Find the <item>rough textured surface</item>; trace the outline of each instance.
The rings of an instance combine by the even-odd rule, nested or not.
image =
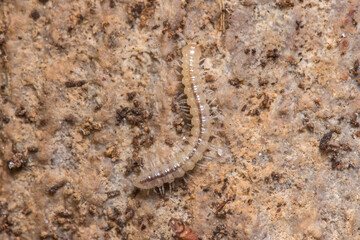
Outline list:
[[[224,1],[224,11],[215,0],[204,1],[156,0],[139,1],[125,0],[74,1],[52,0],[1,0],[0,8],[0,239],[172,239],[174,234],[168,224],[171,218],[179,219],[202,239],[360,239],[360,33],[360,2],[332,0],[256,0]],[[131,181],[143,164],[173,151],[176,145],[183,145],[183,137],[189,134],[190,129],[175,100],[182,91],[175,61],[180,61],[180,50],[186,44],[179,32],[188,40],[200,44],[204,58],[204,71],[207,88],[213,90],[216,98],[212,111],[218,116],[212,121],[219,137],[211,140],[213,146],[207,154],[212,157],[203,161],[204,166],[195,168],[190,177],[176,181],[164,196],[134,189]]]

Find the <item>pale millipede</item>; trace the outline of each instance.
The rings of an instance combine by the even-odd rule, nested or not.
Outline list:
[[[172,182],[177,178],[183,177],[187,171],[192,170],[197,162],[202,159],[204,153],[208,147],[208,142],[210,135],[210,117],[209,106],[206,101],[206,97],[204,91],[204,85],[200,76],[200,66],[201,51],[199,47],[194,44],[187,44],[182,50],[182,83],[184,86],[184,92],[187,96],[187,103],[190,107],[191,121],[192,127],[191,132],[191,136],[188,140],[189,144],[179,151],[174,154],[169,154],[174,156],[169,158],[149,160],[151,164],[147,164],[142,170],[140,174],[134,181],[134,186],[135,186],[141,189],[149,189],[162,186],[163,184]]]

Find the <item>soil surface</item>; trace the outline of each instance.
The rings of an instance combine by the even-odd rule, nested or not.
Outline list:
[[[318,0],[136,0],[30,0],[0,0],[0,239],[89,239],[156,240],[179,239],[183,240],[254,239],[360,239],[360,1]],[[158,189],[148,191],[137,189],[131,183],[143,167],[153,163],[155,159],[167,158],[184,146],[191,130],[191,123],[183,102],[181,78],[181,49],[190,42],[200,45],[203,57],[202,74],[211,110],[212,137],[201,164],[197,166],[184,177],[164,186],[165,194],[160,194]]]

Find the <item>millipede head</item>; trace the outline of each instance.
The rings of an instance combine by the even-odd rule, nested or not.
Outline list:
[[[182,50],[183,57],[188,57],[192,56],[198,58],[202,57],[201,56],[201,52],[200,47],[195,44],[191,43],[187,45],[182,49]]]

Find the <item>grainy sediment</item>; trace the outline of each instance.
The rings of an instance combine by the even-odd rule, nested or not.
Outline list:
[[[58,0],[1,0],[0,5],[0,239],[129,239],[133,240],[172,239],[174,233],[167,223],[175,218],[201,239],[335,239],[360,239],[360,234],[360,63],[360,1],[276,0],[223,0],[220,6],[217,1],[149,0],[86,0],[80,1]],[[213,158],[203,161],[204,167],[191,170],[191,177],[175,180],[171,192],[167,190],[165,196],[135,189],[132,182],[148,159],[155,159],[188,144],[183,138],[191,135],[191,124],[178,109],[177,97],[181,94],[175,61],[181,58],[181,50],[186,44],[178,32],[201,48],[207,89],[213,91],[216,99],[209,112],[216,117],[212,124],[218,136],[209,140],[212,146],[206,154]]]

